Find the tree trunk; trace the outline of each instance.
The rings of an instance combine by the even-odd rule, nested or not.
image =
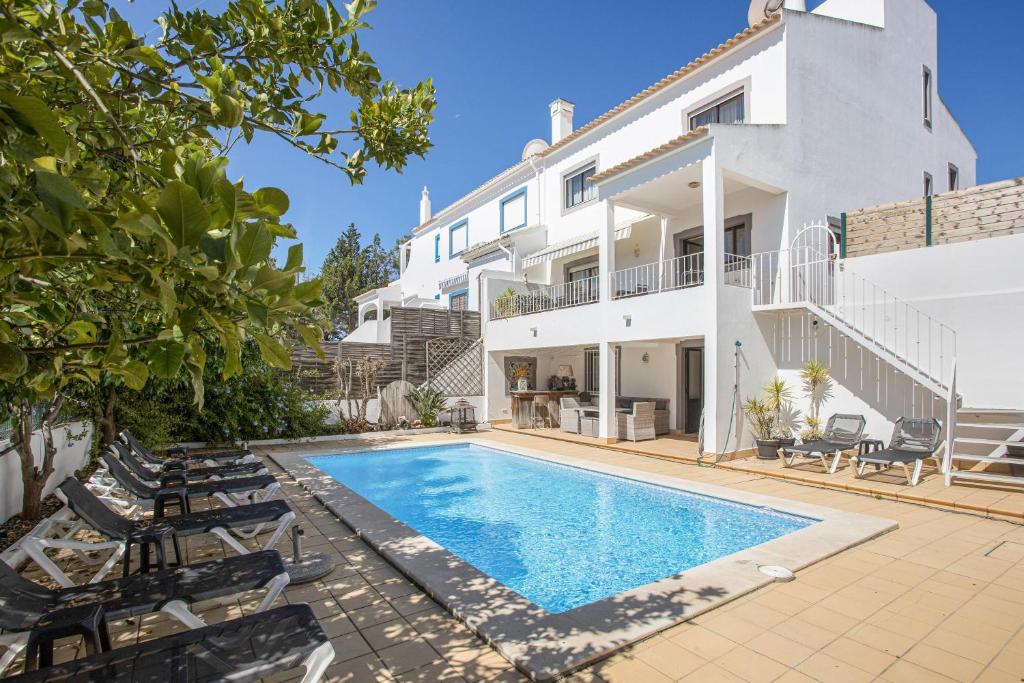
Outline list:
[[[100,448],[104,449],[108,447],[115,441],[117,429],[114,413],[117,395],[115,388],[111,386],[106,391],[99,405],[94,412],[94,419],[100,430]]]
[[[32,441],[33,428],[32,421],[32,406],[25,400],[12,410],[16,420],[15,431],[17,438],[15,445],[20,459],[23,489],[23,502],[20,517],[27,520],[37,520],[41,513],[42,494],[45,485],[54,470],[54,462],[57,452],[52,433],[53,421],[58,417],[64,396],[58,395],[43,416],[41,427],[43,439],[43,456],[41,466],[36,465]]]

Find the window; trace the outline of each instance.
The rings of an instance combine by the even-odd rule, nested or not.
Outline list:
[[[583,390],[589,393],[595,394],[599,393],[600,387],[600,379],[599,350],[596,348],[587,348],[584,352],[584,375]]]
[[[745,117],[745,108],[744,93],[740,92],[694,113],[689,116],[690,131],[712,123],[743,124]]]
[[[931,70],[926,65],[923,69],[922,83],[923,91],[923,111],[924,123],[926,127],[931,128],[933,119],[933,82]]]
[[[931,174],[926,172],[924,175],[924,182],[923,186],[924,192],[924,196],[930,196],[934,194],[933,189],[933,178]]]
[[[524,188],[500,200],[500,229],[501,233],[525,226],[527,222],[527,190]]]
[[[726,253],[738,256],[751,256],[751,232],[749,220],[743,220],[734,224],[726,223],[724,248]]]
[[[452,292],[449,296],[449,309],[454,310],[464,310],[468,309],[468,290],[463,290]]]
[[[460,254],[468,248],[468,220],[464,220],[449,227],[449,257],[452,258]]]
[[[955,191],[960,189],[960,184],[959,171],[958,167],[951,163],[948,166],[948,191]]]
[[[435,262],[440,262],[440,242],[441,238],[440,234],[436,234],[434,242],[434,258]]]
[[[596,164],[592,164],[586,167],[566,176],[564,182],[564,209],[570,209],[595,199],[595,190],[592,184],[588,181],[596,172]]]

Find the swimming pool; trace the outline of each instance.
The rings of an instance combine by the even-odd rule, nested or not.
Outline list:
[[[817,524],[819,520],[548,462],[471,443],[459,443],[306,457],[309,463],[413,529],[552,614],[559,614],[642,586]]]

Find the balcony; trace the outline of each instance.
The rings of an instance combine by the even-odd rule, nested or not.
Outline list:
[[[599,277],[595,276],[576,281],[541,287],[527,292],[507,292],[493,301],[490,306],[490,320],[498,320],[597,303],[599,299]]]
[[[637,266],[612,273],[611,291],[613,300],[699,286],[704,282],[703,252],[683,256],[664,261]]]

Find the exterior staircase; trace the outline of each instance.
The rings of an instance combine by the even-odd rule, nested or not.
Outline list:
[[[947,446],[947,455],[944,464],[945,481],[947,486],[957,480],[961,480],[1011,485],[1024,485],[1024,410],[962,408],[957,411],[951,446]]]

